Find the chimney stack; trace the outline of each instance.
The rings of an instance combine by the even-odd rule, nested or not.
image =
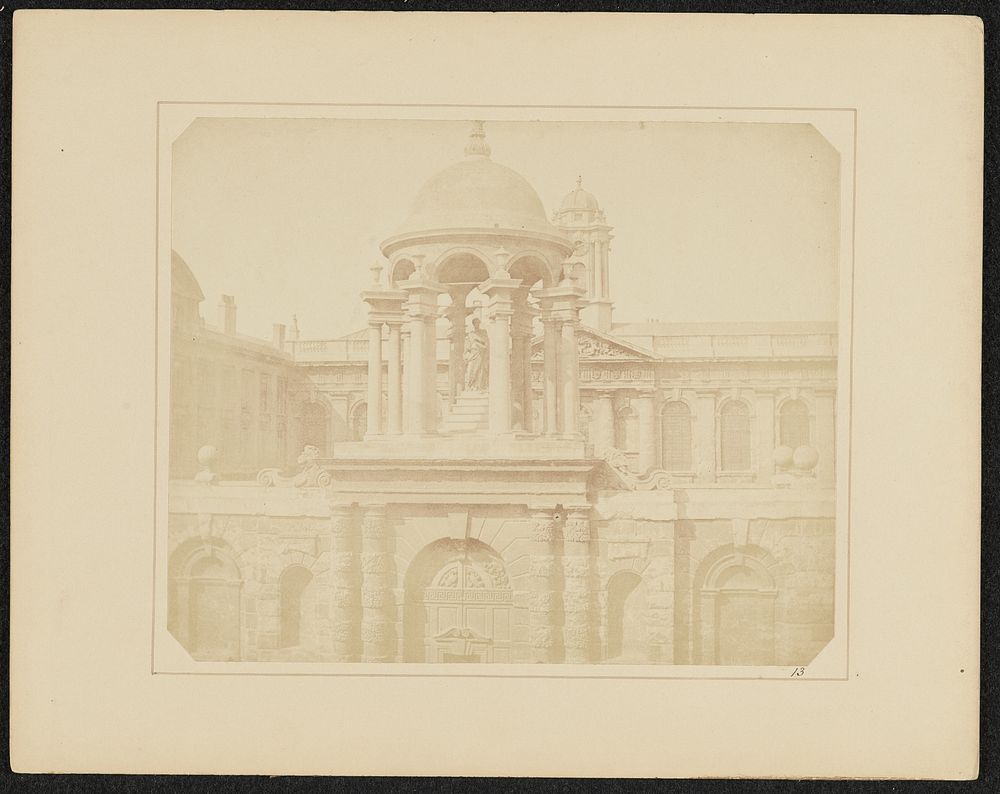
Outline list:
[[[222,295],[219,306],[220,310],[220,322],[223,332],[229,335],[236,335],[236,305],[234,296],[228,295]]]
[[[273,345],[280,350],[284,350],[286,333],[286,326],[282,323],[276,323],[272,325],[273,331]]]

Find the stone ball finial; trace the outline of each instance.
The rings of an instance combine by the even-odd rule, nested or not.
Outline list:
[[[803,445],[795,449],[793,455],[793,464],[795,468],[801,471],[809,471],[816,467],[819,460],[819,453],[815,448],[809,445]]]
[[[216,447],[209,445],[205,445],[200,447],[197,453],[197,458],[200,468],[195,477],[196,482],[214,483],[217,479],[217,475],[212,470],[213,463],[215,462],[218,453]]]
[[[774,461],[776,466],[780,468],[787,468],[791,467],[793,463],[794,451],[790,446],[783,445],[776,448],[774,452]]]

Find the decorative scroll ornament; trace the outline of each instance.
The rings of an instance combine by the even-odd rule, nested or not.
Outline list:
[[[287,486],[303,488],[310,487],[329,487],[332,483],[331,474],[321,468],[318,462],[320,455],[318,447],[311,445],[306,445],[297,460],[301,470],[292,477],[282,476],[279,468],[267,468],[260,471],[257,476],[257,483],[266,487],[281,486]]]
[[[603,456],[605,460],[628,490],[665,490],[671,488],[671,479],[669,473],[661,469],[653,469],[643,475],[638,475],[631,470],[625,453],[615,448],[608,448]]]

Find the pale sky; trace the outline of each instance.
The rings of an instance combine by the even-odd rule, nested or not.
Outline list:
[[[550,215],[581,174],[584,187],[596,196],[614,232],[610,262],[614,322],[837,320],[839,211],[838,154],[809,124],[662,122],[486,122],[493,159],[518,171],[536,189]],[[272,323],[298,319],[303,338],[333,338],[365,327],[365,307],[358,294],[371,282],[370,266],[382,258],[377,244],[401,225],[420,186],[435,172],[462,158],[469,122],[311,119],[198,119],[174,142],[172,176],[172,246],[189,263],[207,298],[201,309],[209,323],[217,324],[219,295],[236,295],[239,332],[270,338]]]

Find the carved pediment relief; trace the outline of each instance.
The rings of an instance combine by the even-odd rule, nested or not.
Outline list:
[[[578,354],[580,362],[593,361],[643,362],[659,360],[658,356],[640,347],[625,341],[589,328],[579,328],[577,335],[577,342]],[[533,341],[532,360],[539,361],[543,360],[543,340],[539,338]]]

